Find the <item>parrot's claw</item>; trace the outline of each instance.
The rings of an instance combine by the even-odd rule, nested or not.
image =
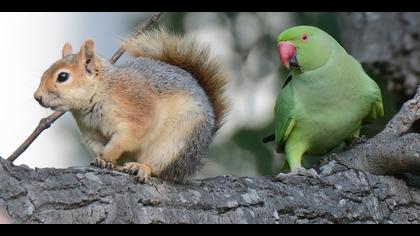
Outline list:
[[[349,145],[350,147],[364,143],[367,141],[367,137],[365,135],[361,135],[363,136],[353,138],[350,142]]]
[[[279,173],[276,177],[276,179],[281,180],[283,180],[290,177],[297,176],[302,176],[311,178],[318,179],[319,177],[318,173],[312,168],[308,170],[302,167],[299,167],[294,170],[294,171],[287,173]]]
[[[307,170],[307,169],[300,167],[301,168],[297,168],[294,172],[291,172],[295,175],[304,176],[314,178],[319,178],[319,176],[317,172],[312,168]]]
[[[291,173],[279,173],[275,178],[278,180],[282,181],[287,179],[292,176]]]

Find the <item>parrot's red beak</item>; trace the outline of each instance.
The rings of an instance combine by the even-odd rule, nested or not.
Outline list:
[[[288,42],[280,42],[278,45],[278,50],[282,64],[288,69],[290,68],[290,60],[293,58],[291,57],[295,57],[295,47],[292,43]]]

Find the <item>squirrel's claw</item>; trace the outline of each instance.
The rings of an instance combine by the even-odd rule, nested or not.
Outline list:
[[[114,163],[110,162],[107,162],[100,158],[96,158],[92,161],[90,165],[93,166],[104,169],[108,169],[112,170],[116,168],[115,167]]]
[[[107,163],[106,164],[106,168],[112,170],[116,169],[115,168],[115,165],[113,163],[109,162]]]
[[[136,181],[143,183],[145,183],[148,179],[148,178],[151,174],[151,168],[148,166],[144,164],[135,162],[125,163],[122,167],[117,167],[118,170],[122,172],[126,173],[135,177]]]

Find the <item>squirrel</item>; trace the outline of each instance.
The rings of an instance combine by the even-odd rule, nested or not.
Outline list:
[[[49,67],[42,76],[39,87],[34,94],[34,98],[44,107],[59,111],[70,111],[75,119],[80,131],[83,142],[94,158],[92,165],[102,168],[115,169],[136,176],[137,180],[144,182],[151,176],[174,182],[183,183],[194,175],[203,165],[203,157],[216,133],[222,126],[229,107],[229,103],[225,91],[228,80],[227,74],[218,61],[210,56],[209,46],[200,45],[193,37],[184,37],[169,32],[162,27],[122,42],[122,48],[131,56],[131,60],[120,65],[114,65],[96,54],[94,41],[90,39],[84,41],[78,53],[74,53],[71,44],[66,43],[62,50],[62,58]]]

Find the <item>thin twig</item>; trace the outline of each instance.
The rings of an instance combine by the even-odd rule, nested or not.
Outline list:
[[[135,30],[131,37],[134,38],[136,38],[141,34],[149,27],[153,24],[156,23],[159,18],[163,13],[164,12],[160,12],[153,14],[151,17],[142,24],[138,25]],[[120,47],[116,53],[111,57],[110,62],[110,63],[114,64],[125,52],[125,49],[122,47]]]
[[[49,128],[56,120],[62,116],[66,112],[55,112],[47,117],[40,120],[39,124],[29,137],[6,159],[13,163],[32,143],[44,130]],[[159,12],[154,14],[144,22],[138,25],[135,30],[131,37],[136,38],[148,28],[153,24],[157,22],[159,18],[164,12]],[[121,46],[115,54],[111,57],[110,62],[112,64],[116,63],[119,58],[126,52]]]
[[[13,163],[31,144],[41,133],[44,130],[50,127],[52,123],[53,123],[60,117],[65,113],[63,112],[55,112],[46,118],[41,119],[38,125],[31,135],[15,150],[7,160]]]

